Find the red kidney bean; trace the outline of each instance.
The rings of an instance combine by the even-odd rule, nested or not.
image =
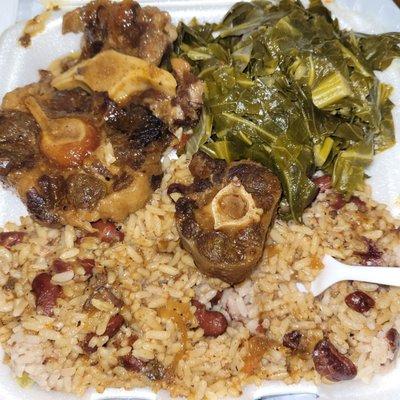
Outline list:
[[[267,329],[263,327],[262,324],[259,324],[256,329],[256,333],[259,335],[265,335],[267,330],[265,330]]]
[[[381,265],[382,261],[382,257],[383,253],[378,249],[376,245],[372,240],[365,238],[364,239],[364,240],[367,246],[367,250],[364,252],[355,252],[354,254],[360,257],[363,265],[371,266],[372,265]]]
[[[104,221],[100,220],[91,224],[93,228],[97,229],[95,235],[103,242],[109,243],[120,242],[124,240],[124,233],[118,230],[116,226],[113,222],[109,221]]]
[[[85,353],[90,354],[91,354],[97,351],[97,346],[93,347],[90,346],[89,343],[92,338],[96,336],[97,335],[93,332],[87,334],[81,344],[81,346]]]
[[[395,328],[392,328],[387,331],[386,336],[385,336],[388,342],[389,348],[394,352],[398,349],[400,341],[400,336],[398,332]]]
[[[62,293],[62,287],[58,285],[54,285],[51,281],[51,275],[47,273],[41,273],[35,277],[32,283],[32,287],[36,300],[36,308],[37,312],[41,313],[48,316],[53,316],[53,309],[56,304],[58,297],[60,297]]]
[[[359,211],[364,213],[368,211],[367,206],[365,202],[358,197],[356,196],[351,196],[350,201],[356,205]]]
[[[359,313],[364,313],[368,311],[375,306],[375,302],[374,299],[367,294],[361,291],[356,291],[346,296],[345,301],[348,307]]]
[[[170,184],[167,190],[167,194],[170,195],[173,193],[187,194],[190,188],[190,185],[186,185],[179,183],[173,183],[171,184]]]
[[[59,273],[65,272],[73,269],[71,263],[66,262],[60,259],[55,259],[52,264],[52,269],[56,274]]]
[[[109,340],[118,333],[119,329],[120,329],[124,322],[124,318],[120,314],[116,314],[110,318],[105,331],[103,335],[109,337]],[[92,338],[97,335],[93,332],[89,332],[85,337],[85,338],[81,344],[82,349],[87,353],[91,354],[97,351],[97,346],[92,347],[88,344]]]
[[[312,178],[313,182],[318,186],[321,192],[324,192],[332,187],[332,181],[331,176],[327,175],[323,175],[323,176]]]
[[[128,370],[134,372],[141,372],[146,365],[146,362],[143,361],[135,357],[131,354],[122,357],[120,357],[120,361],[123,367]]]
[[[322,376],[332,381],[352,380],[357,374],[357,368],[351,360],[340,353],[328,339],[323,339],[317,343],[313,351],[312,356],[316,371]]]
[[[228,323],[225,317],[222,313],[215,311],[210,311],[206,310],[204,305],[196,300],[193,300],[192,303],[197,309],[195,313],[196,318],[200,327],[204,330],[204,335],[207,336],[216,337],[224,333],[228,327]]]
[[[302,339],[302,335],[299,331],[295,330],[285,334],[283,337],[283,345],[288,348],[295,350],[299,349],[300,343],[301,337]]]
[[[4,232],[0,233],[0,245],[5,247],[9,249],[13,246],[21,242],[26,234],[27,233],[23,232],[14,231],[12,232]]]
[[[330,203],[331,208],[337,211],[344,207],[345,204],[347,203],[345,199],[342,194],[337,194],[330,202]]]
[[[223,293],[223,291],[217,291],[216,295],[212,298],[210,302],[212,306],[214,306],[218,304],[222,297]]]
[[[115,314],[117,315],[112,316],[109,321],[106,329],[104,335],[106,335],[111,339],[119,330],[124,323],[124,318],[119,314]]]
[[[93,274],[93,270],[95,266],[95,260],[93,259],[79,259],[78,261],[80,265],[81,265],[85,272],[85,275],[90,276],[94,275]]]

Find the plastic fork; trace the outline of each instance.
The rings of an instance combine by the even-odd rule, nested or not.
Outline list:
[[[394,286],[400,286],[400,268],[396,267],[364,266],[352,266],[341,263],[329,255],[325,255],[322,261],[324,266],[322,270],[311,284],[311,293],[315,296],[317,296],[336,283],[343,281],[357,281]],[[307,292],[309,291],[300,283],[297,284],[300,291]]]

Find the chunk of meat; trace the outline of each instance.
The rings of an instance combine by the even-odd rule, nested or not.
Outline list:
[[[56,90],[42,102],[46,112],[50,114],[52,118],[62,117],[71,114],[87,114],[92,111],[94,99],[91,95],[82,89],[78,88],[74,88],[76,89],[62,91]]]
[[[153,190],[157,190],[161,185],[162,182],[163,174],[159,174],[157,175],[153,175],[151,178],[151,186]]]
[[[36,163],[38,156],[38,150],[37,145],[40,129],[34,118],[29,114],[25,112],[8,110],[10,111],[0,111],[0,176],[5,176],[13,171],[33,167]]]
[[[108,243],[120,242],[124,240],[124,233],[117,229],[116,225],[110,221],[105,221],[99,220],[99,221],[92,223],[92,227],[98,231],[94,234],[100,239],[100,241]]]
[[[203,152],[198,152],[193,156],[189,165],[189,169],[193,177],[201,179],[217,178],[221,178],[221,175],[226,171],[227,165],[224,160],[217,159],[213,159]]]
[[[51,226],[58,226],[60,222],[60,218],[54,211],[53,207],[50,203],[50,201],[38,193],[38,192],[35,188],[31,188],[26,194],[26,202],[27,208],[30,213],[36,220],[44,225]]]
[[[62,287],[58,285],[54,285],[51,281],[51,275],[47,273],[41,273],[35,277],[32,283],[32,289],[34,293],[36,300],[36,309],[38,313],[43,314],[49,316],[53,316],[53,309],[57,303],[57,299],[62,295]]]
[[[106,49],[113,49],[126,54],[139,57],[158,65],[166,52],[172,45],[177,36],[176,30],[171,24],[169,15],[153,7],[147,7],[141,8],[138,3],[131,0],[126,0],[117,3],[106,0],[96,0],[65,15],[63,23],[63,33],[74,32],[84,32],[81,58],[89,58]]]
[[[390,328],[387,332],[385,336],[389,346],[390,350],[393,352],[397,351],[398,348],[400,343],[400,336],[396,328]]]
[[[9,232],[4,232],[0,233],[0,246],[2,246],[8,249],[19,243],[21,243],[26,233],[17,231],[13,231]]]
[[[118,161],[128,164],[131,168],[136,169],[143,167],[152,175],[161,173],[161,166],[159,162],[161,155],[170,141],[171,136],[165,124],[159,119],[153,115],[145,108],[141,106],[132,104],[124,108],[120,108],[114,102],[108,102],[107,109],[104,118],[108,127],[111,128],[108,132],[114,151],[115,156]],[[151,164],[153,158],[154,165]],[[145,163],[146,159],[149,162]]]
[[[50,85],[60,72],[53,68],[55,76],[50,73],[42,73],[40,82],[19,88],[5,96],[0,114],[0,173],[5,182],[15,187],[19,195],[36,221],[51,227],[69,224],[91,232],[91,222],[103,220],[123,221],[131,213],[143,207],[151,196],[162,173],[161,158],[172,137],[168,126],[150,112],[146,97],[155,98],[149,89],[145,97],[136,96],[133,103],[120,108],[103,93],[89,93],[81,88],[57,90]],[[163,48],[156,58],[160,58],[165,50],[163,40],[154,42],[149,39],[160,35],[166,38],[171,34],[168,15],[152,8],[141,9],[137,4],[127,0],[121,3],[113,3],[106,0],[100,0],[66,16],[66,29],[75,31],[84,30],[85,44],[97,42],[96,36],[105,33],[98,50],[115,49],[121,52],[126,46],[127,54],[133,53],[140,57],[152,57]],[[157,69],[169,75],[176,86],[174,75],[165,70]],[[125,27],[114,23],[118,20],[128,22]],[[162,93],[171,104],[173,95]]]
[[[68,202],[73,208],[87,210],[94,209],[101,199],[105,198],[106,192],[106,187],[102,180],[92,175],[80,173],[69,175],[67,182],[67,196]]]
[[[67,183],[63,176],[59,174],[51,174],[49,175],[45,174],[40,177],[37,182],[38,187],[44,198],[51,208],[57,207],[61,205],[67,196],[68,190]]]
[[[173,102],[174,105],[178,105],[183,110],[184,120],[181,121],[181,125],[192,126],[196,123],[199,118],[199,115],[202,109],[203,103],[204,83],[195,76],[191,71],[190,64],[185,60],[178,58],[172,58],[171,63],[172,69],[178,84],[177,95]]]
[[[327,338],[318,342],[313,351],[312,356],[316,371],[324,377],[334,382],[353,379],[357,374],[357,368],[351,360],[340,353]]]
[[[26,109],[25,103],[30,105],[43,126],[41,132],[32,116],[26,112],[9,110],[3,112],[4,141],[1,140],[1,117],[0,121],[0,162],[2,144],[13,151],[19,148],[13,141],[21,140],[23,152],[29,151],[35,153],[32,164],[20,163],[11,169],[9,163],[4,164],[8,169],[3,171],[8,183],[16,187],[23,201],[27,203],[28,209],[38,222],[51,226],[62,224],[70,224],[90,231],[88,223],[102,218],[122,221],[131,213],[142,207],[150,197],[152,192],[151,182],[152,176],[161,174],[161,157],[172,137],[167,127],[147,109],[138,105],[130,105],[122,109],[99,94],[91,95],[84,94],[79,90],[56,91],[46,82],[27,87],[18,89],[18,93],[8,95],[8,104],[16,107],[22,102],[22,109]],[[61,163],[54,164],[52,158],[59,151],[49,147],[50,158],[44,155],[41,148],[43,129],[61,119],[93,122],[104,140],[95,154],[77,153],[81,162],[80,154],[84,156],[84,165],[65,170],[62,159],[66,153],[62,149]],[[106,153],[105,146],[111,142],[117,160],[110,167],[105,165],[105,160],[99,160],[99,156]],[[29,142],[24,140],[30,131],[32,138],[28,136]],[[62,102],[66,102],[66,108],[62,109]]]
[[[365,313],[375,306],[375,300],[367,294],[364,292],[360,291],[356,291],[346,296],[345,301],[348,307],[349,307],[355,311],[361,313]]]
[[[197,320],[199,325],[204,331],[204,336],[218,337],[224,333],[228,327],[228,323],[225,317],[222,313],[215,311],[208,311],[203,304],[193,299],[192,303],[196,308],[195,316]]]
[[[281,188],[278,178],[267,169],[259,164],[248,161],[233,162],[227,169],[223,163],[215,163],[200,155],[198,163],[191,166],[191,170],[195,177],[208,178],[211,183],[198,193],[194,184],[185,191],[185,195],[177,200],[175,216],[179,233],[183,247],[192,254],[197,268],[205,274],[218,278],[228,283],[233,284],[244,280],[257,265],[262,255],[266,237],[269,227],[274,217],[281,194]],[[206,171],[200,165],[208,165],[210,170]],[[215,173],[208,174],[215,166]]]
[[[298,350],[300,346],[300,342],[302,337],[302,335],[299,331],[295,330],[293,331],[287,332],[283,337],[283,344],[284,346],[293,350]]]

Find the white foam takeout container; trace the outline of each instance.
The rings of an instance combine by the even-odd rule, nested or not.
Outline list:
[[[79,48],[80,36],[72,34],[61,36],[61,13],[55,13],[48,22],[44,32],[33,38],[32,46],[27,49],[20,47],[17,41],[25,24],[20,23],[7,30],[0,39],[0,99],[6,93],[14,88],[38,80],[38,68],[46,68],[52,60]],[[394,363],[383,373],[378,375],[368,384],[356,380],[337,384],[316,386],[307,382],[289,386],[279,382],[267,382],[261,387],[248,387],[244,389],[243,400],[252,400],[268,395],[290,393],[316,393],[324,400],[376,400],[393,400],[400,399],[400,363]],[[395,88],[392,99],[395,104],[394,117],[398,142],[393,148],[377,156],[368,172],[375,199],[388,205],[394,216],[400,216],[400,62],[396,59],[386,72],[379,73],[379,77],[384,81],[392,84]],[[400,31],[400,11],[391,0],[330,0],[327,5],[339,19],[342,27],[369,33],[378,33],[390,31]],[[182,19],[188,21],[194,16],[200,20],[219,20],[234,1],[228,0],[164,0],[154,1],[144,0],[140,3],[155,5],[170,12],[175,23]],[[7,366],[0,363],[0,400],[76,400],[76,396],[60,393],[47,393],[34,386],[28,389],[19,387]],[[110,398],[136,400],[140,399],[151,400],[169,398],[167,392],[153,393],[147,389],[128,391],[110,389],[101,395],[90,390],[82,399],[87,400],[94,400]],[[10,191],[0,187],[0,226],[9,220],[18,221],[20,216],[26,215],[26,209],[16,196]],[[59,0],[65,5],[78,5],[86,2],[81,0]],[[10,0],[0,0],[3,6]],[[0,349],[0,358],[4,355]]]

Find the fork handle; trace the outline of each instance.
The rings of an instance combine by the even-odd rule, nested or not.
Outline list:
[[[336,276],[341,279],[336,280],[339,281],[351,280],[385,285],[396,286],[400,286],[400,268],[396,267],[365,266],[348,266],[344,265],[336,260],[330,260],[330,263],[335,263],[335,270]]]

